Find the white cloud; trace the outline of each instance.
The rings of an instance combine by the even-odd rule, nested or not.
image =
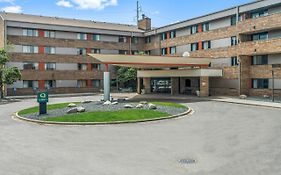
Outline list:
[[[2,2],[13,3],[15,1],[13,0],[0,0],[0,2]]]
[[[58,6],[65,7],[69,8],[74,6],[68,1],[63,0],[59,0],[56,4]]]
[[[14,13],[21,13],[22,11],[22,7],[20,6],[9,6],[1,8],[1,11],[9,12]]]
[[[68,1],[64,0],[58,0],[58,2],[56,4],[60,6],[69,7],[75,6],[78,9],[103,9],[108,6],[113,6],[117,5],[117,0],[72,0]]]

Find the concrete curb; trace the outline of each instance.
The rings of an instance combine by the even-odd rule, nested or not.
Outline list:
[[[245,105],[250,106],[261,107],[272,108],[277,109],[281,109],[281,107],[275,106],[266,105],[258,104],[245,103],[241,102],[236,102],[224,100],[220,99],[221,100],[212,99],[211,101],[221,102],[234,104]]]
[[[152,119],[142,120],[123,121],[109,122],[61,122],[43,121],[39,120],[31,119],[26,118],[19,115],[18,112],[13,114],[13,118],[14,117],[20,120],[32,123],[48,125],[78,125],[82,126],[91,125],[108,125],[121,124],[140,123],[150,122],[157,121],[172,119],[183,117],[188,115],[195,111],[191,108],[189,108],[186,112],[175,115],[170,116],[166,117]]]

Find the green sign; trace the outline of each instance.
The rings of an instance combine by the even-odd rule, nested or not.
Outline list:
[[[48,92],[38,92],[37,97],[37,102],[40,103],[44,103],[48,102]]]

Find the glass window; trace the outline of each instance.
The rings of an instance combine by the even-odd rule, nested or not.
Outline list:
[[[125,50],[119,50],[119,54],[126,55],[127,55],[127,51]]]
[[[195,26],[191,26],[191,34],[199,33],[198,32],[198,25],[193,25]]]
[[[231,46],[237,45],[237,37],[236,36],[232,36],[231,39]]]
[[[83,70],[83,71],[87,70],[87,64],[84,64],[78,63],[78,70]]]
[[[262,32],[264,33],[260,33],[252,35],[252,41],[263,40],[267,40],[268,38],[268,32]]]
[[[23,69],[26,70],[37,70],[38,68],[38,63],[28,62],[24,62],[23,65]]]
[[[99,49],[91,49],[91,53],[100,54],[101,52],[101,50]]]
[[[56,87],[56,81],[54,80],[45,80],[45,88],[49,89],[52,88]]]
[[[22,49],[23,53],[38,53],[38,46],[22,46],[23,51]]]
[[[92,69],[95,70],[93,69],[100,70],[101,70],[101,64],[92,64]]]
[[[87,34],[83,33],[78,33],[77,35],[77,39],[82,40],[87,40]]]
[[[170,54],[173,54],[171,55],[176,54],[176,47],[170,47]]]
[[[252,57],[252,65],[267,65],[268,63],[268,55],[256,55]]]
[[[100,35],[98,34],[93,34],[93,40],[96,41],[100,41]]]
[[[198,43],[192,43],[191,46],[191,51],[194,51],[198,50]]]
[[[137,44],[138,42],[138,38],[136,37],[132,37],[132,43]]]
[[[167,34],[166,33],[162,33],[161,36],[161,40],[166,40],[167,38]]]
[[[38,37],[38,30],[34,29],[23,29],[23,36],[33,36]]]
[[[263,11],[259,11],[251,13],[251,18],[256,18],[264,16],[267,16],[268,14],[268,10],[261,10]]]
[[[119,36],[119,42],[124,43],[128,42],[127,41],[127,38],[124,36]]]
[[[49,54],[55,54],[55,47],[45,47],[44,49],[44,53]]]
[[[34,88],[32,89],[38,88],[38,81],[28,80],[23,80],[23,88]]]
[[[45,63],[45,70],[55,70],[56,68],[56,63]]]
[[[208,23],[203,23],[202,26],[202,31],[204,32],[205,31],[209,31],[210,27],[210,24]]]
[[[93,80],[93,87],[97,88],[101,86],[101,81],[99,80]]]
[[[252,88],[255,89],[268,89],[269,87],[269,80],[267,79],[252,79]]]
[[[167,48],[162,48],[161,50],[161,54],[164,55],[168,54],[167,53]]]
[[[231,57],[231,66],[238,66],[238,61],[237,57]]]
[[[231,17],[231,26],[232,26],[236,25],[237,21],[236,16],[237,15]]]
[[[210,49],[211,47],[211,41],[204,41],[202,44],[204,50]]]
[[[145,38],[145,43],[151,43],[151,37],[149,36]]]
[[[87,53],[86,49],[84,48],[78,48],[77,50],[77,54],[80,55],[86,55]]]
[[[87,86],[87,81],[85,80],[78,80],[77,82],[77,86],[78,88],[82,88]]]
[[[44,33],[44,37],[51,38],[55,38],[55,31],[53,31],[45,30]]]
[[[170,37],[171,39],[176,37],[176,31],[171,31],[170,33]]]
[[[151,50],[148,50],[146,51],[145,52],[146,55],[151,55]]]

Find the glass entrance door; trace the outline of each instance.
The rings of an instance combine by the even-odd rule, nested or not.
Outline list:
[[[152,93],[171,93],[171,79],[169,78],[152,78],[151,81],[151,89]]]

